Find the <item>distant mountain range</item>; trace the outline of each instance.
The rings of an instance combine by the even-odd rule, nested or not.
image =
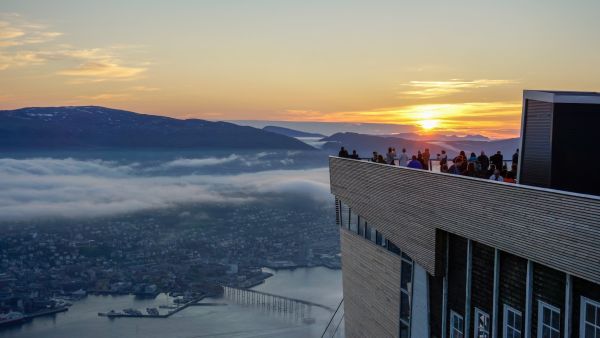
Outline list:
[[[223,122],[213,122],[196,119],[183,120],[161,116],[148,115],[96,106],[72,106],[68,107],[55,107],[27,108],[0,111],[0,149],[46,149],[69,148],[220,148],[269,149],[310,150],[314,148],[294,138],[260,129]]]
[[[398,133],[400,134],[380,135],[382,136],[395,137],[404,139],[408,140],[429,141],[467,141],[465,140],[474,141],[488,141],[491,140],[487,137],[479,134],[471,135],[460,136],[454,135],[447,135],[436,133],[428,134],[406,133]]]
[[[378,136],[354,133],[338,133],[321,140],[326,142],[322,148],[332,153],[336,153],[342,145],[349,151],[356,150],[361,157],[371,157],[373,150],[382,153],[387,152],[388,147],[395,147],[397,152],[400,152],[402,148],[406,148],[409,155],[416,154],[418,150],[429,149],[433,157],[444,149],[450,156],[454,156],[463,150],[469,155],[472,151],[478,154],[483,150],[489,155],[495,153],[499,150],[508,159],[515,151],[519,146],[519,138],[515,138],[502,140],[484,141],[471,140],[457,141],[440,141],[436,140],[428,141],[422,141],[405,139],[394,136]]]
[[[275,126],[266,126],[262,129],[266,131],[283,135],[290,137],[298,138],[307,137],[318,137],[322,138],[326,136],[316,133],[311,133],[297,130],[283,127]]]

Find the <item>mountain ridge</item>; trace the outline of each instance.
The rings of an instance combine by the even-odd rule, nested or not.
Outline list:
[[[293,138],[247,126],[241,126],[227,122],[215,122],[198,119],[178,119],[165,116],[145,114],[98,106],[60,106],[56,107],[29,107],[12,110],[0,110],[0,148],[22,149],[39,148],[110,148],[114,147],[127,148],[210,148],[273,149],[310,150],[315,148]]]

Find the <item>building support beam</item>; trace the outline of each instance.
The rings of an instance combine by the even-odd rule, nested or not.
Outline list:
[[[443,289],[442,310],[442,338],[447,338],[447,315],[448,311],[447,307],[448,299],[448,274],[449,252],[449,236],[446,232],[444,263]]]
[[[565,302],[564,325],[564,338],[571,338],[571,327],[572,305],[572,278],[570,274],[566,274],[565,287]]]
[[[498,331],[499,295],[500,266],[500,251],[497,249],[495,249],[494,260],[494,270],[493,293],[493,298],[492,321],[492,338],[498,338]]]
[[[471,288],[472,280],[471,282],[472,272],[472,247],[473,245],[471,240],[469,239],[467,243],[467,252],[466,271],[465,304],[465,317],[464,326],[465,324],[464,333],[464,338],[470,338],[471,318]]]
[[[532,318],[532,313],[533,289],[532,291],[533,285],[533,263],[531,260],[527,260],[527,264],[526,287],[526,292],[525,315],[525,323],[524,338],[531,338],[532,322],[531,324]]]

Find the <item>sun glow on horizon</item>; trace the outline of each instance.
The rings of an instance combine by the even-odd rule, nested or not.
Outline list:
[[[423,130],[428,131],[429,131],[435,128],[439,125],[439,121],[430,119],[426,119],[419,122],[419,125]]]

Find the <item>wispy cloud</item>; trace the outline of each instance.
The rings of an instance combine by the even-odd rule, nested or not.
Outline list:
[[[0,13],[0,47],[5,47],[20,46],[34,44],[39,44],[51,41],[63,34],[62,33],[49,30],[46,26],[29,22],[19,15],[15,13]]]
[[[446,96],[463,92],[470,90],[477,89],[514,84],[519,82],[514,80],[496,79],[485,79],[469,80],[454,79],[447,81],[411,81],[401,86],[405,87],[409,87],[409,90],[404,90],[400,92],[401,95],[414,97],[423,99],[427,99]]]
[[[118,64],[117,61],[107,59],[105,60],[91,61],[85,62],[73,68],[60,71],[59,74],[62,75],[80,77],[89,77],[97,80],[100,79],[104,80],[109,79],[130,79],[146,71],[146,68],[125,66]]]
[[[54,42],[63,33],[57,32],[44,25],[29,22],[17,14],[0,14],[0,71],[5,69],[55,63],[54,68],[63,68],[55,74],[77,79],[72,83],[93,82],[101,82],[111,80],[129,80],[137,78],[148,69],[149,62],[137,62],[125,61],[123,53],[128,50],[137,48],[137,46],[117,45],[101,48],[80,48],[67,44]]]
[[[125,100],[131,98],[131,95],[126,93],[100,93],[102,94],[78,96],[79,99],[98,101],[109,101],[113,102]]]
[[[231,175],[206,175],[160,176],[136,175],[139,169],[137,165],[123,165],[99,160],[89,161],[66,159],[34,158],[36,159],[0,159],[0,186],[2,190],[0,197],[0,221],[43,219],[58,217],[72,218],[106,216],[159,208],[166,208],[184,204],[230,203],[234,204],[252,201],[264,195],[292,194],[321,202],[330,199],[327,169],[295,170],[277,170]]]

